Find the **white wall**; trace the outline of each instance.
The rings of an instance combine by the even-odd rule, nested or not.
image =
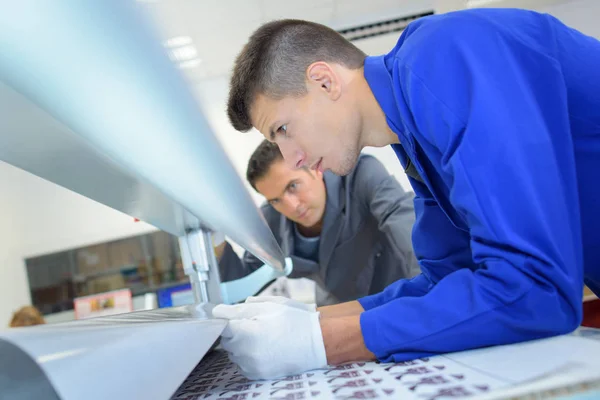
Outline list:
[[[536,7],[536,11],[547,13],[556,17],[566,24],[586,34],[600,39],[600,1],[596,0],[571,0],[560,3],[544,7]]]
[[[30,303],[30,297],[24,259],[33,256],[44,254],[151,231],[156,229],[142,222],[134,222],[133,218],[128,216],[4,163],[0,161],[0,183],[2,188],[0,195],[0,329],[8,323],[13,311],[22,306]]]

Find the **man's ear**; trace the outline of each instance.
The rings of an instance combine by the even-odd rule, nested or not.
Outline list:
[[[334,101],[340,97],[341,93],[341,82],[340,78],[331,65],[325,62],[320,61],[312,64],[307,68],[307,86],[320,89],[328,95]]]

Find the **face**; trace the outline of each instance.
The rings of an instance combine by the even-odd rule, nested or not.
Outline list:
[[[286,165],[282,160],[273,164],[265,176],[255,182],[256,188],[276,210],[294,222],[307,228],[313,227],[321,223],[324,215],[326,202],[326,191],[322,173],[305,169],[293,169]]]
[[[276,101],[264,95],[258,95],[253,103],[251,114],[254,126],[269,140],[276,143],[279,147],[287,164],[292,168],[306,167],[322,172],[328,169],[338,175],[347,175],[356,163],[361,149],[360,140],[361,120],[356,109],[356,102],[350,90],[345,90],[344,82],[332,67],[324,63],[314,63],[307,72],[307,93],[300,97],[287,97]]]

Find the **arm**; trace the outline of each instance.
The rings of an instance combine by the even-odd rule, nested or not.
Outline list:
[[[344,303],[328,306],[324,306],[317,309],[320,312],[321,318],[332,318],[349,316],[358,315],[364,311],[364,309],[358,301],[352,301]]]
[[[360,324],[360,315],[351,315],[342,317],[321,319],[320,323],[326,355],[328,365],[336,365],[351,361],[366,361],[375,360],[375,355],[367,349],[364,342]]]
[[[422,273],[410,279],[402,279],[388,286],[383,292],[359,299],[360,303],[365,310],[369,310],[401,297],[419,297],[428,293],[438,281],[447,275],[457,270],[465,267],[474,269],[474,264],[471,258],[471,252],[468,234],[454,226],[441,209],[427,188],[421,183],[409,178],[417,196],[413,199],[416,218],[412,231],[412,246],[421,266]],[[381,213],[384,222],[386,213]],[[395,228],[387,227],[391,231]],[[375,203],[382,204],[381,200]],[[378,206],[379,210],[384,208]]]
[[[226,282],[238,279],[246,276],[262,266],[263,262],[250,253],[246,251],[241,259],[236,253],[228,242],[225,242],[221,245],[223,248],[220,255],[217,248],[215,251],[219,264],[220,278],[222,282]]]
[[[451,204],[469,225],[472,259],[478,269],[421,261],[424,268],[431,271],[437,268],[453,270],[434,286],[427,295],[417,298],[399,298],[361,314],[361,325],[366,346],[380,359],[397,361],[424,355],[541,338],[570,331],[576,327],[581,319],[582,259],[576,180],[564,84],[558,64],[548,56],[528,47],[519,40],[504,36],[483,22],[467,24],[455,16],[448,28],[430,32],[428,45],[435,45],[437,50],[427,60],[408,57],[396,62],[396,70],[413,119],[409,127],[431,163],[430,175],[439,177],[447,186]],[[428,35],[426,30],[418,34]]]
[[[353,193],[377,221],[379,231],[385,235],[387,245],[394,254],[394,259],[401,263],[403,277],[411,278],[419,274],[420,269],[412,247],[411,236],[412,229],[415,222],[415,216],[413,202],[414,195],[405,191],[395,177],[389,174],[381,162],[372,156],[361,156],[356,172]]]
[[[215,247],[215,255],[218,261],[221,281],[226,282],[242,278],[252,273],[264,265],[262,261],[246,250],[241,259],[236,253],[228,242],[224,241]],[[279,222],[280,214],[276,212],[273,208],[265,204],[260,209],[271,229]]]
[[[424,264],[423,273],[411,279],[402,279],[387,287],[383,292],[351,302],[318,308],[321,313],[321,326],[328,362],[333,365],[353,361],[365,361],[374,359],[375,355],[366,347],[360,322],[363,311],[375,308],[401,297],[419,297],[427,294],[430,289],[445,276],[461,268],[473,266],[468,235],[454,227],[426,189],[419,183],[411,180],[412,185],[420,195],[414,199],[415,209],[417,215],[413,237],[415,251]],[[435,247],[426,244],[429,243],[436,243]]]

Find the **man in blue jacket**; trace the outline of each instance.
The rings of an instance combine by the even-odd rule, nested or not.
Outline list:
[[[327,27],[308,22],[288,20],[271,22],[257,29],[236,61],[230,92],[229,115],[234,127],[245,132],[253,126],[279,146],[286,160],[295,167],[308,166],[341,174],[349,172],[363,147],[392,145],[416,192],[413,246],[423,272],[412,280],[400,280],[378,294],[316,311],[283,301],[216,307],[215,316],[230,319],[222,344],[247,376],[266,378],[353,360],[401,361],[428,355],[541,338],[573,331],[580,324],[583,283],[600,294],[600,42],[568,27],[552,17],[528,11],[483,9],[463,11],[424,18],[409,24],[390,54],[370,58]]]

